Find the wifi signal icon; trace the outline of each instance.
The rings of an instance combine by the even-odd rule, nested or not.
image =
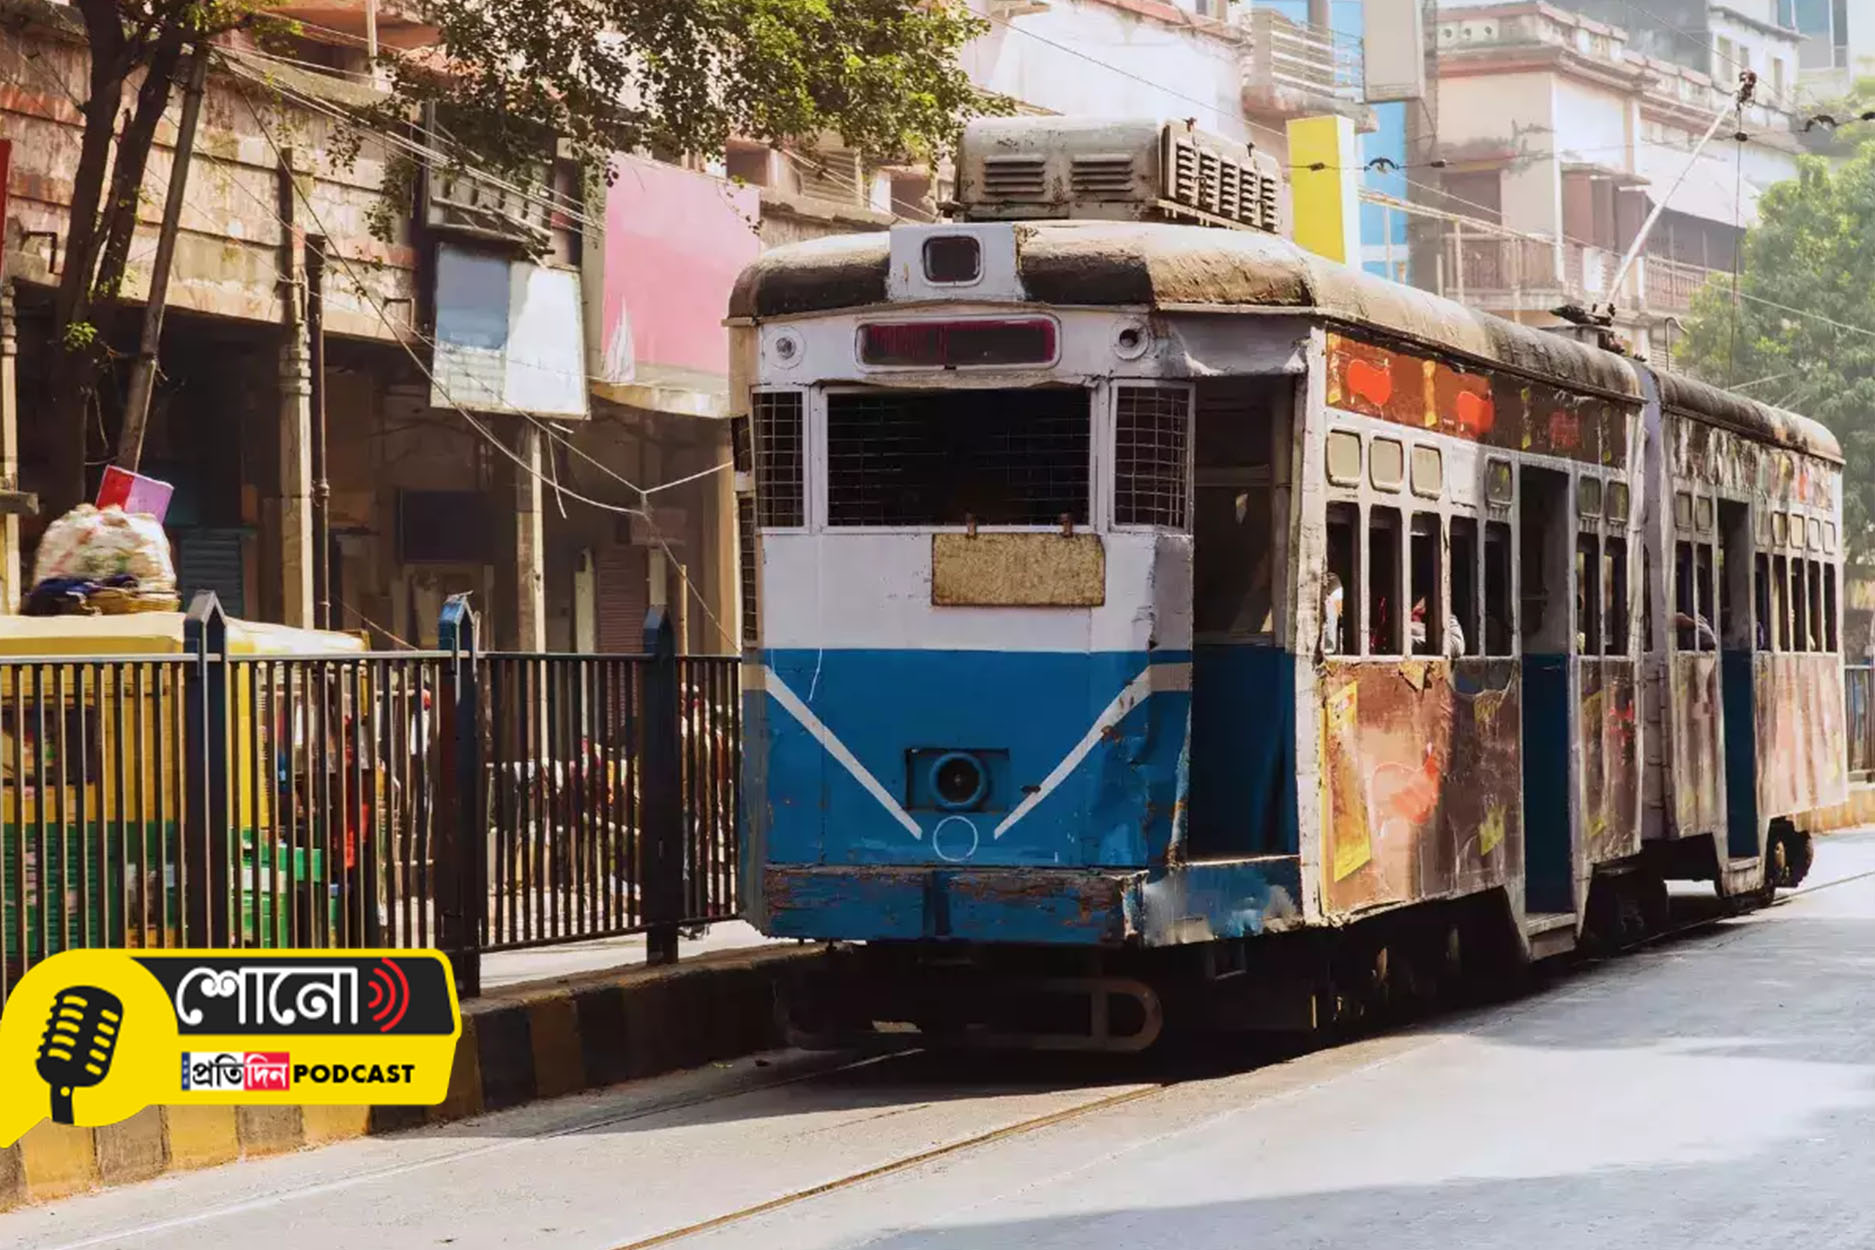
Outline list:
[[[388,1033],[400,1023],[408,1009],[410,998],[409,982],[403,970],[393,959],[383,959],[370,973],[367,1009],[373,1022],[378,1025],[380,1032]]]

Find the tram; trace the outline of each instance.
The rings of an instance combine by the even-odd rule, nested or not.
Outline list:
[[[745,763],[744,891],[750,920],[765,934],[832,944],[788,998],[798,1041],[917,1029],[931,1039],[1125,1051],[1151,1045],[1169,1017],[1240,1029],[1315,1027],[1441,979],[1631,938],[1663,923],[1666,880],[1701,879],[1742,908],[1800,880],[1811,853],[1792,816],[1843,800],[1841,449],[1824,427],[1567,334],[1514,323],[1320,259],[1283,238],[1281,179],[1265,160],[1185,126],[1015,119],[975,122],[964,138],[957,220],[778,248],[744,272],[730,310],[742,428]]]

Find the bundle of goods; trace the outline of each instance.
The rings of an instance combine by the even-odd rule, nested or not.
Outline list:
[[[160,522],[148,514],[130,514],[115,505],[101,509],[82,504],[52,523],[40,541],[34,571],[34,588],[23,610],[29,615],[112,614],[147,611],[176,611],[180,605],[168,540]]]

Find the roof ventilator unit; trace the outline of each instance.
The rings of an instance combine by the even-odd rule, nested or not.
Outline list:
[[[952,214],[962,221],[1065,219],[1168,221],[1289,234],[1288,198],[1279,163],[1266,152],[1195,129],[1192,123],[1038,117],[980,119],[967,125],[959,155],[959,195]]]

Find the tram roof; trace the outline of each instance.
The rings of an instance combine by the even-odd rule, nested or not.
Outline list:
[[[1804,452],[1839,465],[1845,460],[1838,440],[1828,428],[1816,420],[1787,410],[1772,407],[1685,376],[1651,368],[1657,384],[1662,407],[1707,423],[1732,429],[1752,439]]]
[[[1641,400],[1640,379],[1630,361],[1555,333],[1505,320],[1441,297],[1326,260],[1272,234],[1196,226],[1110,221],[1016,222],[1017,270],[1025,291],[1036,302],[1072,306],[1144,306],[1172,310],[1241,307],[1281,310],[1379,330],[1425,347],[1573,387]],[[743,272],[731,296],[731,318],[767,318],[886,304],[890,237],[878,232],[823,238],[770,250]],[[1826,428],[1816,422],[1649,366],[1661,383],[1662,403],[1678,412],[1758,439],[1841,462],[1840,446]]]

